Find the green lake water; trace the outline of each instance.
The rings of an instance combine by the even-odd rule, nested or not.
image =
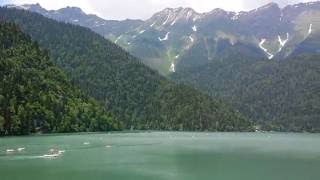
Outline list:
[[[63,135],[37,136],[0,138],[0,180],[320,180],[320,134],[289,134],[267,133],[195,133],[153,132],[151,133],[130,133]],[[58,157],[49,157],[54,153]]]

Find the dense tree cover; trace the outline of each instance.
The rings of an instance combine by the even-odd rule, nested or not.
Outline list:
[[[177,81],[182,83],[191,84],[214,97],[220,98],[226,101],[241,112],[246,114],[252,119],[256,120],[262,125],[262,129],[266,130],[289,131],[299,131],[320,132],[320,55],[305,55],[289,58],[283,61],[269,60],[258,60],[251,58],[243,57],[239,56],[234,56],[221,60],[215,60],[197,68],[189,69],[184,69],[172,77]]]
[[[66,132],[99,131],[118,130],[120,126],[119,122],[109,113],[108,113],[92,99],[84,95],[70,83],[64,73],[50,61],[49,57],[46,51],[40,50],[36,42],[32,42],[30,37],[22,33],[20,29],[14,24],[4,23],[0,23],[0,124],[0,135],[22,135],[39,132]]]
[[[144,65],[137,59],[126,52],[118,46],[98,35],[88,29],[68,24],[60,23],[46,18],[40,15],[21,10],[1,8],[0,15],[4,20],[16,23],[43,47],[48,49],[52,58],[56,64],[62,68],[67,74],[84,92],[93,97],[114,113],[124,123],[125,128],[171,130],[200,130],[223,131],[247,131],[252,130],[252,123],[238,113],[233,111],[228,107],[219,101],[214,101],[208,96],[202,94],[191,88],[185,86],[172,83]]]

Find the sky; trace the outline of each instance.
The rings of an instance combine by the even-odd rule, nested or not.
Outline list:
[[[190,7],[201,13],[204,12],[208,12],[216,8],[221,8],[230,11],[244,11],[251,10],[271,2],[276,2],[282,7],[289,4],[293,4],[301,2],[307,2],[311,0],[0,0],[0,5],[9,4],[15,4],[38,3],[42,6],[47,9],[57,9],[68,6],[75,6],[80,8],[87,13],[95,14],[106,19],[112,19],[121,20],[129,18],[130,19],[142,19],[144,20],[149,18],[155,13],[169,7],[173,8],[178,7]]]

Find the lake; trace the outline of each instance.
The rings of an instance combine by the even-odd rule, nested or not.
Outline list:
[[[169,132],[143,133],[82,134],[56,135],[0,138],[0,180],[7,180],[124,180],[320,180],[320,134],[268,133],[191,133]]]

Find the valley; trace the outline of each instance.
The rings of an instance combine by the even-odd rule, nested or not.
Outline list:
[[[320,1],[299,0],[295,1],[231,0],[145,0],[141,1],[123,0],[77,0],[0,0],[0,180],[55,180],[59,179],[78,180],[213,180],[319,180],[320,173]]]
[[[38,4],[8,5],[1,9],[3,19],[16,23],[43,48],[47,49],[53,62],[63,70],[71,81],[85,93],[97,100],[104,108],[114,114],[123,124],[125,129],[195,130],[226,131],[240,130],[251,131],[255,128],[270,131],[318,132],[320,128],[318,121],[320,109],[319,67],[320,2],[308,2],[281,7],[273,2],[251,11],[233,12],[217,9],[204,13],[199,13],[191,8],[167,8],[144,20],[106,20],[92,14],[87,14],[77,7],[68,7],[56,10],[46,10]],[[40,14],[50,19],[47,19],[30,12]]]
[[[125,49],[142,62],[167,77],[179,83],[194,87],[216,99],[222,100],[235,109],[259,124],[265,130],[288,131],[319,131],[317,120],[319,116],[319,96],[320,87],[318,83],[320,77],[318,69],[320,26],[320,2],[308,2],[280,7],[275,2],[250,11],[230,12],[219,8],[206,13],[198,13],[191,8],[167,8],[155,14],[150,18],[144,21],[140,20],[108,21],[93,15],[87,15],[80,8],[69,7],[53,11],[46,10],[39,5],[25,5],[18,8],[39,13],[47,17],[57,20],[87,27],[96,32]],[[122,27],[114,31],[111,27]]]

